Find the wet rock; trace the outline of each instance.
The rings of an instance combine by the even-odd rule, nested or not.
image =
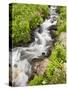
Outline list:
[[[55,30],[50,30],[50,34],[53,40],[54,39],[55,41],[56,37],[55,31],[56,32]]]
[[[56,25],[53,25],[48,28],[50,30],[57,30],[57,29]]]
[[[48,58],[45,59],[41,61],[38,61],[37,63],[37,61],[33,63],[33,71],[34,73],[39,75],[43,75],[48,65],[48,60],[49,62]]]

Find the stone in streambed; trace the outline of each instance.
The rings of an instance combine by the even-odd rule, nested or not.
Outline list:
[[[46,59],[45,59],[41,61],[35,62],[33,67],[33,71],[37,74],[39,75],[43,75],[48,65],[48,61],[49,61],[47,57]]]

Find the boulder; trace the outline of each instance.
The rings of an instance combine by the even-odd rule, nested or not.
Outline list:
[[[33,63],[33,73],[37,74],[38,75],[43,75],[45,71],[46,70],[48,65],[48,60],[49,62],[48,58],[43,59],[45,60],[38,61]]]

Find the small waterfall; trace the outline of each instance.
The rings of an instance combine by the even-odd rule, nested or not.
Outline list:
[[[52,6],[50,8],[50,15],[48,19],[47,19],[42,23],[40,28],[35,30],[34,34],[35,40],[35,41],[31,43],[28,47],[17,47],[13,49],[12,48],[12,52],[10,52],[10,60],[9,62],[11,67],[10,68],[12,67],[12,74],[11,72],[12,76],[12,85],[15,86],[26,86],[29,78],[31,76],[32,70],[32,65],[29,63],[33,60],[31,59],[38,58],[44,54],[46,56],[47,56],[50,48],[51,48],[53,41],[52,37],[51,37],[49,28],[56,25],[57,23],[57,16],[58,16],[56,12],[56,8],[58,7]]]

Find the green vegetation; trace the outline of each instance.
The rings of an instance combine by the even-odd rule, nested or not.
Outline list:
[[[10,37],[12,38],[13,46],[15,46],[19,45],[23,43],[23,44],[27,44],[31,39],[31,31],[36,29],[44,20],[44,17],[45,19],[48,15],[48,6],[46,5],[40,5],[26,4],[10,4],[9,12],[10,18],[9,17],[10,22],[9,20],[10,26],[9,25],[10,31]]]
[[[66,8],[67,7],[59,6],[57,10],[57,11],[59,15],[57,26],[56,36],[57,34],[58,36],[61,32],[65,32],[66,30]]]
[[[66,52],[64,47],[63,46],[60,42],[58,43],[59,42],[55,43],[55,46],[49,59],[50,59],[49,63],[46,74],[47,74],[47,76],[49,83],[57,83],[55,84],[60,83],[64,83],[65,81],[65,74],[63,70],[63,63],[67,62],[66,61],[66,53],[64,52]],[[60,82],[59,80],[60,78]],[[63,79],[62,80],[62,78],[63,78]],[[56,79],[56,80],[55,81],[55,79]]]
[[[51,62],[52,60],[55,61],[59,61],[57,62],[62,63],[66,62],[65,57],[66,53],[64,52],[66,52],[64,47],[61,42],[59,42],[59,41],[55,43],[55,46],[50,57]]]
[[[39,16],[35,15],[37,16],[34,16],[30,22],[30,28],[34,30],[35,29],[38,27],[38,24],[39,26],[42,21],[43,23],[43,19]]]
[[[33,81],[32,79],[29,83],[29,85],[42,85],[42,83],[43,79],[44,79],[42,75],[37,76],[39,75],[35,75]]]

